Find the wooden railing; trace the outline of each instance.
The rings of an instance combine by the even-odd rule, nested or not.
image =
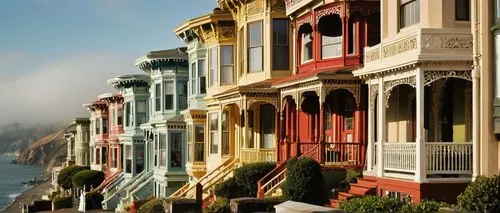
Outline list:
[[[243,148],[241,151],[241,162],[245,163],[260,162],[274,162],[276,161],[275,156],[275,149],[271,148],[263,148],[259,149],[251,148]]]
[[[118,170],[118,171],[112,174],[103,181],[96,189],[96,190],[100,190],[99,191],[104,189],[105,188],[116,179],[120,176],[121,173],[122,175],[122,171],[120,170]]]
[[[473,168],[472,159],[472,143],[439,142],[435,143],[426,143],[427,174],[472,174],[472,166]]]
[[[169,197],[177,197],[192,198],[192,199],[196,198],[196,186],[199,182],[203,187],[203,193],[205,193],[218,183],[222,181],[224,177],[234,170],[235,167],[237,166],[238,160],[234,158],[230,158],[225,161],[219,166],[199,179],[196,184],[186,184],[178,190]]]
[[[319,162],[320,162],[319,149],[319,143],[313,142],[301,142],[299,143],[300,147],[300,151],[301,155],[299,156],[309,157]]]
[[[414,173],[416,168],[416,145],[414,142],[398,143],[393,143],[389,142],[383,144],[383,152],[384,160],[383,162],[384,166],[384,170],[398,172]]]
[[[261,198],[272,195],[282,185],[286,179],[286,161],[278,166],[259,180],[257,184],[258,188],[257,197]],[[313,153],[318,153],[319,145],[318,143],[314,143],[312,146],[308,145],[309,150],[304,150],[299,158],[310,157],[316,155]],[[302,145],[301,148],[302,151]]]
[[[362,166],[361,157],[361,150],[362,146],[358,143],[348,143],[342,142],[344,143],[326,143],[324,148],[325,156],[325,162],[324,160],[325,165],[349,166]]]

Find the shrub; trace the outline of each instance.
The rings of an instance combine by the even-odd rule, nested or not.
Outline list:
[[[465,191],[460,194],[457,198],[457,203],[460,208],[470,211],[487,212],[500,212],[500,175],[495,175],[491,177],[478,176],[475,181],[470,184]]]
[[[229,213],[231,212],[230,208],[230,204],[228,199],[226,198],[217,198],[214,203],[213,203],[207,208],[205,212],[210,213]]]
[[[283,193],[286,199],[289,200],[308,203],[313,204],[320,205],[324,204],[327,200],[326,194],[324,190],[323,176],[321,172],[321,167],[319,163],[310,158],[301,158],[303,159],[291,158],[287,163],[287,177],[285,182],[282,188],[283,189]]]
[[[350,212],[358,212],[362,213],[375,212],[399,212],[401,208],[404,204],[404,202],[394,198],[385,197],[369,196],[364,197],[359,197],[341,201],[338,208]]]
[[[83,167],[75,165],[64,168],[64,169],[61,170],[59,174],[57,179],[57,183],[64,189],[67,190],[72,188],[72,176],[78,172],[84,170],[88,170],[91,168],[89,167]]]
[[[444,204],[431,200],[424,200],[417,204],[411,203],[407,203],[401,207],[400,213],[427,213],[438,212],[440,207],[444,206],[442,205]]]
[[[234,177],[236,181],[242,188],[242,192],[243,192],[242,196],[252,197],[256,197],[258,188],[257,187],[257,182],[263,177],[275,168],[275,163],[265,162],[259,162],[257,163],[250,163],[246,164],[234,170]]]
[[[53,201],[54,210],[65,208],[72,208],[72,197],[55,197]]]
[[[90,191],[91,188],[96,188],[103,182],[105,177],[104,173],[100,171],[90,170],[82,170],[84,171],[80,171],[73,175],[72,180],[72,184],[77,187],[82,188],[85,186],[87,191]]]
[[[355,183],[357,180],[357,178],[362,177],[362,172],[361,172],[357,170],[350,169],[348,170],[347,171],[345,180],[349,183]]]
[[[145,203],[139,208],[138,213],[150,213],[165,212],[165,210],[163,206],[163,202],[165,201],[165,198],[154,198]]]
[[[240,197],[244,197],[246,193],[243,190],[244,187],[237,182],[235,178],[230,178],[225,181],[221,183],[216,185],[214,191],[215,195],[219,197],[222,197],[230,199]]]
[[[102,209],[102,205],[101,203],[104,199],[103,195],[98,191],[96,190],[94,190],[85,194],[86,204],[86,208],[87,210],[98,209]]]

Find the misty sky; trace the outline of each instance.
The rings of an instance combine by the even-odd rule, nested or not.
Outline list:
[[[184,44],[175,36],[173,29],[189,19],[209,13],[216,5],[216,0],[3,0],[0,9],[0,125],[13,122],[18,122],[30,124],[63,121],[68,121],[74,117],[90,116],[81,105],[91,101],[99,94],[116,91],[106,84],[106,80],[120,74],[144,73],[134,66],[134,60],[151,50],[174,48]]]

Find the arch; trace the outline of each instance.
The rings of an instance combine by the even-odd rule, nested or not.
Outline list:
[[[301,94],[301,98],[300,109],[304,112],[308,114],[316,114],[319,109],[319,98],[318,94],[314,91],[306,91]]]
[[[408,142],[416,140],[416,97],[412,94],[416,92],[415,88],[410,85],[406,84],[398,84],[392,88],[392,95],[386,99],[386,122],[387,128],[391,130],[391,131],[387,133],[387,140],[390,142]]]
[[[302,62],[307,61],[313,59],[313,38],[313,29],[312,25],[308,23],[303,23],[299,28],[297,33],[299,33],[297,37],[299,41],[298,40],[300,55],[300,61]]]
[[[287,95],[283,97],[281,101],[281,109],[279,110],[283,111],[285,109],[286,105],[287,103],[288,105],[289,101],[293,101],[295,103],[296,101],[292,95]]]
[[[426,86],[429,85],[438,80],[443,79],[453,78],[466,80],[467,81],[472,81],[471,72],[470,70],[458,71],[451,71],[448,70],[444,71],[424,71],[424,75],[425,83]]]

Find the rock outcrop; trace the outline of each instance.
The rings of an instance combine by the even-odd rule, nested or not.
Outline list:
[[[29,164],[40,165],[44,167],[47,174],[53,166],[59,165],[66,160],[67,148],[67,142],[64,136],[67,129],[65,128],[53,133],[48,135],[44,137],[29,145],[27,149],[22,151],[16,158],[16,163],[21,164]]]

